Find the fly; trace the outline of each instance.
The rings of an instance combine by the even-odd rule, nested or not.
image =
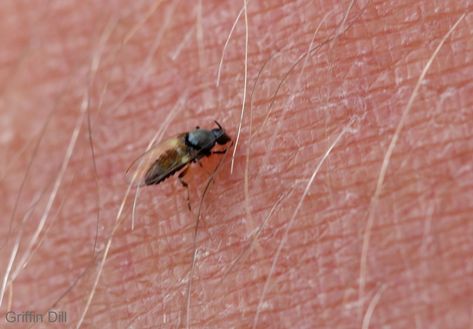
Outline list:
[[[160,183],[169,177],[179,172],[178,179],[185,188],[188,188],[188,184],[183,180],[191,164],[197,162],[204,157],[208,157],[213,154],[221,154],[226,152],[226,149],[222,150],[213,150],[216,144],[221,145],[225,145],[232,140],[219,123],[215,121],[217,128],[209,130],[198,127],[194,130],[182,133],[160,143],[148,151],[139,158],[133,162],[127,171],[127,175],[139,186],[148,185],[155,185]]]

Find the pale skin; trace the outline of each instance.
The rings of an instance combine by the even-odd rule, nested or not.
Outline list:
[[[118,328],[464,328],[473,327],[473,285],[471,279],[473,193],[472,36],[473,17],[467,1],[358,3],[331,1],[249,1],[246,8],[243,1],[124,2],[40,1],[23,3],[11,0],[2,2],[0,35],[2,40],[0,82],[0,192],[1,234],[2,328],[6,311],[43,313],[52,307],[67,312],[67,323],[57,327]],[[132,188],[121,213],[120,208],[128,187],[125,172],[156,134],[162,139],[196,127],[213,128],[217,119],[233,138],[234,146],[225,155],[217,154],[190,167],[185,177],[190,192],[191,212],[177,174],[156,186],[142,188],[137,200],[132,231],[133,199],[136,189]],[[224,53],[218,87],[217,74],[226,40],[239,17]],[[200,207],[209,174],[213,178]],[[201,212],[196,236],[194,231],[199,207]]]

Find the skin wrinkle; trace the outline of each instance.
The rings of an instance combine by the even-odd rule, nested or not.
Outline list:
[[[326,159],[332,150],[336,145],[343,135],[347,132],[351,125],[351,123],[345,127],[335,140],[329,147],[324,155],[318,163],[313,173],[307,183],[307,185],[301,197],[299,202],[296,207],[292,216],[288,222],[287,227],[276,252],[273,259],[270,271],[266,279],[257,308],[256,314],[253,323],[253,328],[256,328],[257,322],[258,324],[259,315],[262,305],[267,293],[272,276],[275,271],[279,256],[285,244],[286,244],[289,232],[297,215],[301,208],[303,203],[309,192],[311,186],[323,163]]]
[[[244,170],[250,123],[244,119],[233,175],[229,175],[229,162],[224,163],[205,199],[197,242],[198,262],[192,284],[191,328],[244,328],[252,325],[265,275],[300,193],[293,193],[276,208],[248,254],[228,274],[224,272],[247,246],[250,228],[258,228],[282,194],[303,183],[309,169],[350,116],[360,116],[358,130],[331,153],[330,164],[320,172],[289,233],[256,327],[352,327],[357,314],[357,291],[361,245],[359,239],[366,223],[360,219],[367,211],[380,162],[407,98],[425,63],[440,40],[459,15],[472,9],[467,1],[413,4],[404,0],[399,3],[370,2],[349,30],[339,35],[329,52],[322,49],[307,64],[296,88],[299,70],[285,81],[290,88],[279,93],[261,137],[252,138],[247,175]],[[91,117],[102,208],[97,252],[100,257],[112,227],[126,183],[124,173],[186,90],[190,91],[181,112],[173,117],[163,137],[220,120],[234,139],[240,115],[244,32],[241,18],[226,51],[219,88],[215,88],[215,75],[228,32],[243,3],[201,1],[202,48],[205,67],[201,66],[197,38],[189,38],[173,61],[172,55],[196,23],[196,7],[180,1],[171,20],[173,25],[156,51],[143,78],[115,112],[110,107],[119,100],[138,73],[162,24],[169,2],[147,2],[131,8],[129,2],[101,3],[91,7],[80,2],[49,2],[48,20],[34,20],[34,35],[28,18],[38,4],[9,5],[7,0],[0,22],[10,22],[0,33],[10,35],[7,47],[17,54],[27,38],[40,38],[42,46],[23,59],[12,81],[0,81],[6,88],[0,104],[0,117],[9,116],[14,139],[1,145],[8,160],[34,138],[54,102],[58,105],[25,185],[14,224],[16,228],[34,199],[58,174],[47,169],[61,162],[70,135],[83,74],[96,44],[87,44],[87,40],[96,40],[113,11],[120,17],[108,43],[90,95],[93,114],[101,97],[100,113]],[[434,328],[463,328],[471,325],[471,233],[472,194],[470,110],[472,102],[471,15],[467,15],[447,42],[431,68],[391,160],[371,236],[365,307],[371,302],[369,328],[388,326],[400,328],[430,325]],[[134,232],[130,230],[132,209],[131,200],[125,210],[123,225],[117,230],[103,273],[82,328],[169,328],[185,323],[181,313],[191,261],[195,218],[186,209],[185,194],[175,178],[161,185],[140,191]],[[96,208],[94,174],[85,124],[47,224],[49,232],[4,299],[0,322],[10,295],[12,310],[45,312],[89,266],[96,227]],[[315,26],[329,11],[346,10],[352,1],[339,4],[301,0],[291,3],[277,0],[269,3],[248,1],[249,38],[248,85],[250,89],[263,62],[283,45],[294,45],[294,51],[270,62],[258,81],[252,107],[252,131],[260,130],[274,91],[294,57],[307,51]],[[68,311],[68,328],[76,325],[98,268],[95,262],[56,307]],[[19,156],[0,182],[1,213],[10,214],[29,156]],[[202,169],[197,166],[188,174],[194,208],[209,173],[217,161],[208,158]],[[289,97],[295,96],[294,111],[284,117],[278,136],[271,135]],[[33,211],[22,242],[27,244],[38,222],[38,211]],[[11,254],[15,235],[0,253],[0,268],[4,269]],[[332,33],[337,21],[328,18],[315,42]],[[362,6],[355,1],[345,25],[350,25]],[[243,181],[246,174],[249,181],[249,197],[245,198]],[[6,237],[8,225],[2,225],[0,240]],[[275,150],[267,150],[268,142],[274,142]],[[119,48],[126,35],[134,36]],[[69,78],[72,87],[62,87]],[[325,226],[314,225],[314,217]],[[320,228],[325,234],[317,239]]]
[[[9,285],[16,279],[20,272],[25,267],[34,247],[38,240],[45,226],[53,205],[54,204],[60,188],[63,183],[63,177],[64,177],[72,155],[74,151],[84,118],[89,105],[86,95],[84,91],[84,96],[81,103],[73,131],[62,162],[57,175],[54,181],[53,187],[49,196],[47,202],[34,232],[29,241],[26,249],[20,257],[18,262],[15,268],[12,272],[10,277],[9,273],[5,273],[4,282],[8,282]],[[10,267],[15,260],[15,256],[18,249],[14,248],[7,272],[10,272]],[[0,293],[0,307],[1,307],[4,294],[5,284],[3,284]],[[18,238],[18,242],[19,244],[23,234],[21,229]]]
[[[371,200],[369,209],[367,222],[363,240],[363,246],[361,254],[360,267],[360,285],[359,287],[360,309],[363,309],[363,302],[365,285],[367,273],[367,257],[371,234],[371,230],[374,222],[374,213],[377,209],[388,166],[394,149],[398,141],[401,131],[404,127],[405,122],[413,106],[415,98],[416,98],[419,92],[420,86],[438,53],[447,39],[453,32],[466,15],[464,14],[459,17],[455,23],[445,35],[427,62],[417,82],[410,98],[402,115],[398,125],[383,159],[382,165],[380,169],[375,191]],[[408,274],[409,275],[409,269],[407,266]]]

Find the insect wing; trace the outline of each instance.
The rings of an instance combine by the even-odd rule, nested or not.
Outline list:
[[[184,142],[185,134],[181,134],[158,144],[147,151],[135,160],[126,171],[126,175],[129,182],[136,186],[148,185],[145,182],[151,168],[156,165],[157,161],[162,159],[167,154],[172,154],[175,155],[171,157],[166,157],[165,161],[166,167],[164,172],[155,179],[157,182],[174,172],[184,165],[189,162],[189,158],[176,156],[178,150],[185,146]]]

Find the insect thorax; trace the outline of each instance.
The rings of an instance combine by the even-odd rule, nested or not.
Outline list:
[[[191,147],[197,150],[202,151],[210,150],[215,144],[215,139],[213,135],[210,131],[203,129],[196,129],[196,130],[189,132],[186,137],[186,144]]]

